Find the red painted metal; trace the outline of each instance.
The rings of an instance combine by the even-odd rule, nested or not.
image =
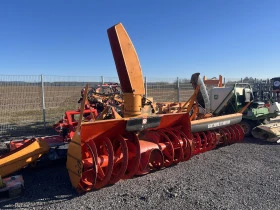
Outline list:
[[[80,114],[80,110],[79,109],[77,110],[70,110],[65,112],[65,114],[64,118],[57,123],[53,125],[53,127],[59,134],[61,136],[66,140],[64,141],[69,141],[73,136],[75,132],[76,128],[76,127],[78,124],[78,118]],[[90,121],[91,119],[91,114],[93,114],[95,118],[96,117],[98,116],[98,113],[96,109],[90,108],[92,109],[88,108],[83,111],[84,114],[83,115],[85,119],[86,120]]]
[[[119,181],[124,175],[128,165],[128,147],[124,138],[120,135],[117,136],[117,137],[112,140],[111,141],[113,148],[114,154],[114,158],[113,171],[110,179],[109,184],[113,184]]]
[[[141,160],[139,166],[138,172],[135,174],[139,175],[143,175],[148,173],[153,170],[157,170],[163,167],[164,163],[164,158],[162,153],[160,150],[158,145],[152,142],[147,141],[143,140],[139,140],[140,146]]]
[[[41,139],[48,143],[49,147],[58,146],[65,143],[64,138],[61,138],[63,137],[59,135],[55,135],[53,136],[49,136],[41,137]],[[34,138],[32,138],[30,139],[14,140],[10,141],[9,144],[10,151],[12,151],[20,147],[24,144],[28,142]]]
[[[161,130],[157,131],[152,130],[150,131],[145,132],[144,137],[144,139],[155,143],[159,146],[160,149],[163,154],[164,158],[164,166],[167,167],[173,164],[174,158],[174,148],[171,141],[170,140],[167,135],[162,132]]]

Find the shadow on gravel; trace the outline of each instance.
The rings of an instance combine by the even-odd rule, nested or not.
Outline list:
[[[279,144],[276,142],[270,142],[263,140],[252,137],[247,137],[242,141],[237,143],[247,143],[252,144],[267,145],[280,145],[280,144]]]
[[[78,196],[76,192],[72,187],[65,164],[65,161],[60,161],[47,166],[46,165],[33,168],[25,168],[19,172],[23,175],[24,181],[24,191],[23,195],[17,198],[6,201],[0,203],[0,209],[9,209],[13,208],[20,209],[27,208],[25,209],[38,208],[42,208],[46,205],[55,204],[69,200]]]

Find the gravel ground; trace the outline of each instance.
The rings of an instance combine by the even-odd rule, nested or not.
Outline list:
[[[16,199],[0,203],[1,209],[113,209],[266,209],[280,209],[280,178],[279,174],[280,170],[280,144],[266,142],[251,138],[246,138],[242,142],[220,148],[195,156],[190,160],[162,170],[142,176],[127,180],[123,180],[112,186],[107,187],[81,195],[76,194],[72,187],[64,163],[50,167],[21,170],[25,183],[25,190],[24,195]]]

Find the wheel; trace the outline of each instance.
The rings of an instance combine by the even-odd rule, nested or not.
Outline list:
[[[244,136],[251,136],[251,132],[252,130],[255,126],[255,125],[252,121],[248,120],[243,120],[239,123],[240,125],[244,131]]]

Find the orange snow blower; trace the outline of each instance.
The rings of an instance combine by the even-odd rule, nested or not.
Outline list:
[[[81,122],[80,120],[73,138],[69,144],[67,162],[67,167],[72,185],[80,192],[88,191],[94,189],[98,189],[108,184],[112,184],[122,179],[127,179],[137,175],[145,174],[152,170],[155,170],[190,158],[192,153],[191,148],[190,123],[188,113],[181,113],[179,114],[170,114],[155,116],[145,116],[132,118],[114,119],[91,122]]]
[[[122,24],[117,24],[107,30],[108,35],[120,82],[124,98],[123,109],[124,118],[118,117],[114,119],[103,120],[91,122],[82,122],[83,115],[88,87],[86,87],[85,92],[81,106],[80,118],[73,137],[69,144],[67,159],[67,167],[71,182],[74,188],[79,192],[84,192],[101,188],[109,184],[113,184],[122,179],[127,179],[136,175],[140,175],[148,173],[153,170],[157,170],[190,159],[193,155],[213,149],[218,144],[227,144],[236,142],[242,140],[244,136],[244,132],[238,124],[242,118],[242,114],[238,113],[219,117],[202,118],[191,122],[189,113],[185,112],[162,114],[154,114],[151,105],[147,102],[144,95],[145,94],[143,78],[142,72],[136,51],[127,33]]]

